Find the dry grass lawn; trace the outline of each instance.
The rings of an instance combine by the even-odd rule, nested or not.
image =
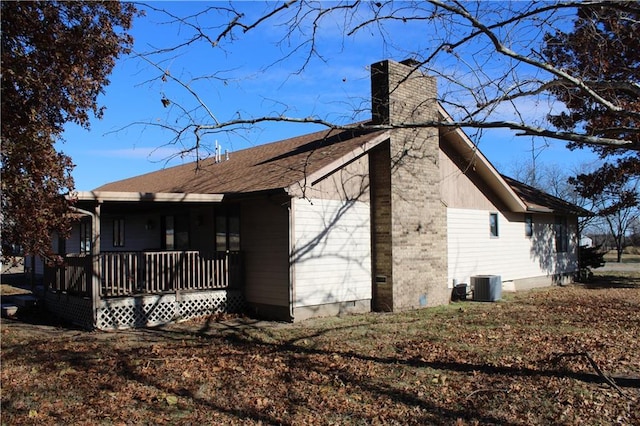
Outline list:
[[[550,288],[508,295],[499,303],[458,302],[445,307],[391,314],[371,314],[313,320],[297,324],[263,323],[244,318],[210,318],[159,329],[106,333],[75,330],[59,326],[37,312],[16,320],[2,320],[2,425],[48,424],[279,424],[292,425],[315,424],[490,424],[515,425],[584,424],[640,424],[640,271],[614,275],[603,272],[593,284]]]

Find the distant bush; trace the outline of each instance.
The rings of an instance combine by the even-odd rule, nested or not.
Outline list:
[[[585,281],[590,279],[592,275],[591,269],[599,268],[605,265],[604,257],[605,253],[601,245],[591,247],[585,246],[580,246],[578,251],[579,259],[579,274],[578,281]]]
[[[623,249],[623,253],[626,254],[636,255],[640,255],[640,247],[636,246],[628,246]]]

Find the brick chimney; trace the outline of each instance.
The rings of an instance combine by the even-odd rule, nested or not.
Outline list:
[[[424,75],[418,68],[418,62],[408,59],[399,63],[388,60],[376,63],[371,66],[372,107],[372,119],[375,124],[392,124],[396,125],[422,122],[437,119],[436,97],[437,93],[436,81],[434,77]]]
[[[447,244],[446,209],[440,197],[439,141],[438,128],[414,127],[392,129],[389,143],[380,145],[370,153],[371,212],[372,230],[373,294],[372,309],[380,311],[395,311],[444,304],[449,302],[449,290],[447,286]],[[408,125],[438,120],[436,78],[423,75],[413,61],[397,62],[387,60],[371,65],[372,103],[372,120],[374,124]]]

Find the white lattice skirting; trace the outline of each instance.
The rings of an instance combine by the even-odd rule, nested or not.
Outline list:
[[[215,313],[230,312],[239,312],[243,306],[243,299],[240,291],[226,290],[212,290],[199,292],[142,296],[102,300],[98,306],[96,327],[103,330],[155,326],[190,319]]]
[[[221,289],[217,290],[173,294],[153,295],[107,299],[101,300],[97,308],[97,322],[93,325],[93,314],[91,300],[87,298],[52,292],[47,292],[45,296],[45,304],[48,310],[56,315],[84,328],[91,329],[95,328],[107,330],[154,326],[190,319],[215,313],[232,312],[242,311],[244,303],[241,291]]]
[[[91,300],[87,298],[69,295],[68,294],[45,291],[45,307],[55,315],[83,328],[91,329],[94,328],[93,321],[93,316]]]

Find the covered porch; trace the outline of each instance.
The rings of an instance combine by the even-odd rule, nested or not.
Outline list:
[[[44,281],[45,287],[45,302],[50,309],[60,316],[87,328],[108,329],[153,326],[219,312],[238,311],[242,309],[243,301],[241,289],[242,279],[242,261],[240,252],[202,253],[198,251],[168,251],[164,252],[120,252],[100,253],[95,260],[91,255],[75,254],[66,254],[63,265],[45,267]],[[98,289],[93,287],[99,282]]]
[[[59,316],[85,328],[109,329],[154,326],[214,313],[241,310],[243,305],[243,263],[238,244],[228,245],[227,224],[214,215],[228,209],[221,204],[222,196],[214,194],[153,194],[81,192],[73,209],[79,218],[70,239],[57,243],[62,262],[56,265],[44,266],[45,306]]]

